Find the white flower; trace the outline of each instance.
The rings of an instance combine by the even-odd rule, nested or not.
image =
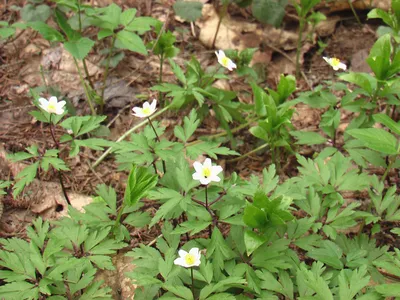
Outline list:
[[[221,179],[217,176],[223,170],[221,166],[212,166],[210,157],[209,159],[208,157],[202,165],[200,162],[194,162],[193,167],[194,167],[196,171],[192,176],[194,180],[199,180],[201,184],[206,185],[213,181],[218,183]]]
[[[142,108],[138,107],[135,107],[131,110],[135,113],[132,115],[134,115],[140,118],[145,118],[151,116],[156,110],[157,99],[153,99],[152,103],[150,105],[147,101],[144,103]]]
[[[57,102],[57,97],[53,96],[48,99],[43,98],[39,98],[38,100],[42,109],[49,113],[53,113],[59,115],[63,114],[64,113],[64,109],[63,107],[65,106],[66,102],[64,101]]]
[[[231,71],[236,68],[237,68],[236,64],[230,59],[227,57],[226,56],[223,50],[218,50],[220,51],[216,51],[215,53],[218,59],[218,61],[222,66],[226,68],[230,71]]]
[[[179,265],[183,267],[188,268],[195,266],[199,266],[201,262],[200,260],[201,256],[201,255],[198,248],[192,248],[188,253],[184,250],[179,250],[178,253],[180,257],[174,260],[174,265]]]
[[[334,58],[323,57],[324,60],[336,71],[340,69],[346,70],[347,68],[348,67],[337,58],[333,57]]]

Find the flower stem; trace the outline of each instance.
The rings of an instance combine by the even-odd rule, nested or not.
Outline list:
[[[192,282],[191,289],[193,297],[193,299],[195,299],[194,286],[194,276],[193,267],[189,268],[191,269],[191,278]]]
[[[211,211],[210,210],[208,203],[208,185],[206,185],[205,188],[205,207],[207,211]],[[210,238],[212,234],[212,230],[211,223],[208,228],[209,234]]]
[[[219,19],[216,30],[211,47],[212,48],[216,47],[215,46],[216,41],[217,37],[220,27],[221,24],[223,19],[226,15],[227,14],[227,10],[229,2],[230,1],[226,1],[226,5],[225,3],[223,6],[222,12],[219,15]]]
[[[349,5],[356,19],[358,24],[361,25],[362,25],[362,24],[358,15],[354,8],[352,1],[353,2],[352,0],[348,0]]]
[[[125,206],[124,207],[124,203],[123,203],[120,208],[114,225],[114,231],[117,228],[120,223],[120,221],[122,214],[123,211]]]
[[[232,134],[237,132],[251,125],[251,124],[261,118],[259,117],[257,117],[253,119],[232,129],[231,132]],[[215,138],[226,136],[229,133],[226,131],[220,133],[212,135],[206,137],[208,141]],[[204,142],[204,140],[197,140],[186,144],[186,147],[192,146]]]
[[[296,78],[299,78],[300,74],[300,55],[302,43],[302,39],[305,22],[304,18],[301,17],[300,19],[299,30],[299,38],[297,46],[296,57]]]
[[[262,145],[242,155],[233,159],[228,160],[227,162],[235,162],[245,158],[249,156],[254,153],[258,152],[258,151],[263,149],[267,147],[270,144],[266,143]]]
[[[170,104],[159,111],[153,114],[152,116],[140,123],[131,128],[127,131],[120,137],[116,140],[116,143],[120,142],[123,140],[133,132],[140,128],[148,123],[148,119],[152,119],[160,115],[166,111],[170,108]],[[110,147],[98,158],[92,166],[92,168],[94,168],[102,162],[105,158],[112,150],[114,148]]]
[[[108,55],[106,63],[106,67],[102,84],[101,93],[101,100],[102,102],[100,106],[100,115],[103,111],[104,103],[105,103],[104,98],[104,94],[106,86],[106,82],[109,74],[110,64],[111,59],[114,46],[116,39],[116,34],[114,34],[112,40],[110,49]]]
[[[395,161],[395,156],[394,159],[391,157],[389,157],[389,163],[382,177],[381,182],[384,182],[387,176]]]
[[[63,182],[62,175],[60,170],[57,170],[59,180],[62,190],[64,196],[69,206],[71,203],[67,194],[66,189]],[[55,137],[54,127],[51,118],[52,120],[52,114],[50,113],[49,121],[50,123],[50,132],[53,140],[57,149],[59,149],[59,144]]]
[[[163,81],[163,69],[164,59],[164,55],[165,54],[161,53],[160,58],[160,67],[159,76],[159,80],[158,84],[161,85]],[[159,100],[161,104],[163,101],[163,95],[161,91],[159,93]]]
[[[150,118],[148,116],[147,120],[148,118],[149,123],[153,130],[155,134],[157,140],[159,144],[160,143],[160,139],[156,131],[156,130],[153,125]],[[163,172],[165,175],[166,171],[166,167],[165,162],[166,161],[162,160]]]
[[[82,75],[81,70],[78,63],[76,59],[74,57],[74,62],[78,72],[80,79],[81,83],[83,86],[86,96],[91,112],[94,117],[96,114],[96,112],[93,105],[91,95],[88,89],[88,87]]]

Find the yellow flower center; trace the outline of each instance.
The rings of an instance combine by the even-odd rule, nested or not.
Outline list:
[[[184,258],[187,265],[193,265],[195,263],[196,259],[194,255],[188,253],[185,257],[186,258]]]
[[[48,104],[48,108],[47,106],[48,111],[55,111],[56,110],[56,106],[53,104]]]
[[[225,67],[227,67],[229,62],[229,58],[227,57],[223,57],[221,60],[221,64]]]
[[[142,109],[143,114],[149,115],[151,112],[151,111],[150,107],[147,107]]]
[[[206,177],[206,178],[211,176],[211,169],[206,167],[204,168],[203,169],[203,176]]]
[[[331,65],[335,67],[339,66],[340,62],[341,61],[337,58],[332,58],[331,61]]]

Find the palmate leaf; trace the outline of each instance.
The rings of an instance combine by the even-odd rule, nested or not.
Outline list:
[[[363,266],[358,269],[352,271],[347,269],[341,271],[338,278],[339,280],[339,296],[340,300],[353,300],[356,295],[359,292],[366,286],[367,286],[370,280],[370,276],[367,275],[367,266]]]
[[[39,288],[32,284],[25,281],[18,281],[16,282],[8,283],[8,284],[1,286],[0,287],[0,294],[3,298],[7,300],[10,299],[19,299],[23,300],[28,299],[38,299],[39,297]]]
[[[16,176],[17,182],[14,186],[13,189],[13,196],[14,198],[18,196],[23,189],[24,189],[26,185],[30,184],[35,178],[39,167],[39,162],[35,162],[35,163],[31,165],[26,167]]]
[[[312,266],[312,270],[308,270],[305,264],[303,262],[297,272],[296,280],[299,287],[299,291],[301,298],[308,296],[314,295],[311,299],[326,300],[334,300],[332,293],[329,288],[328,284],[329,282],[322,276],[321,276],[325,269],[325,268],[321,262],[314,262]]]
[[[168,199],[157,211],[155,215],[152,219],[149,225],[151,227],[155,225],[158,221],[166,217],[166,215],[176,208],[184,199],[185,197],[179,193],[173,190],[169,189],[158,189],[158,193],[165,192],[164,198]],[[157,199],[161,199],[163,198],[159,198]]]
[[[321,243],[321,247],[319,248],[315,248],[311,250],[307,253],[308,256],[314,259],[322,262],[332,267],[337,269],[341,269],[343,268],[343,264],[341,260],[343,253],[342,249],[333,242],[328,240],[326,240]]]
[[[217,292],[222,292],[230,288],[231,287],[240,287],[240,286],[245,284],[246,283],[246,279],[236,276],[230,276],[230,277],[223,279],[219,281],[215,284],[211,284],[207,285],[201,290],[199,299],[204,300],[204,299],[208,299],[210,298],[206,298],[212,293]]]
[[[198,127],[200,123],[200,121],[197,117],[197,115],[196,110],[192,109],[189,115],[184,117],[184,125],[183,127],[179,126],[175,126],[174,131],[175,136],[181,140],[185,143],[186,143],[193,134]]]
[[[111,288],[107,286],[105,287],[103,281],[95,281],[86,288],[84,294],[78,299],[83,300],[90,300],[94,299],[103,300],[113,299],[111,292]]]
[[[291,130],[290,135],[294,136],[297,140],[296,144],[305,145],[313,145],[326,143],[327,139],[323,137],[318,133],[314,132],[300,131],[292,131]]]
[[[241,155],[237,152],[229,149],[230,148],[224,147],[220,147],[220,143],[216,142],[204,142],[200,143],[189,146],[186,148],[187,154],[191,159],[194,159],[203,154],[207,154],[210,158],[217,159],[219,155]]]
[[[156,175],[152,175],[146,168],[133,166],[128,178],[128,181],[124,197],[124,203],[129,206],[133,206],[141,199],[146,196],[151,189],[155,187],[158,181]]]
[[[95,150],[104,150],[105,147],[111,147],[115,144],[111,141],[105,140],[106,139],[94,138],[91,138],[83,140],[79,140],[77,139],[72,141],[71,146],[71,150],[69,154],[71,158],[72,157],[77,156],[80,150],[80,147],[86,147]]]
[[[227,243],[221,233],[217,227],[215,227],[212,234],[210,243],[207,248],[207,253],[206,258],[212,260],[214,270],[214,274],[218,274],[220,270],[224,270],[224,262],[236,256],[236,255],[231,248]]]
[[[60,124],[63,128],[72,130],[75,137],[77,137],[90,132],[100,127],[102,122],[106,119],[106,116],[75,116],[67,119]]]

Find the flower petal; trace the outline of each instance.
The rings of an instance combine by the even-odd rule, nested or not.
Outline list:
[[[144,101],[143,108],[143,109],[148,108],[150,108],[150,105],[148,101],[146,101],[145,103]]]
[[[188,267],[184,259],[185,258],[180,257],[174,260],[174,264],[177,265],[185,267]]]
[[[204,178],[204,177],[200,179],[200,183],[204,185],[207,185],[211,182],[210,178]]]
[[[178,255],[182,258],[184,258],[188,253],[188,252],[182,249],[181,248],[178,252]]]
[[[220,182],[221,180],[222,179],[218,176],[214,174],[208,178],[210,179],[208,180],[215,182]]]
[[[58,102],[57,97],[53,96],[49,98],[49,104],[56,106],[57,104],[57,100]]]
[[[199,162],[197,162],[197,161],[193,163],[193,166],[196,172],[201,173],[203,169],[203,165]]]
[[[347,68],[347,66],[343,63],[339,63],[338,67],[341,69],[346,70]]]
[[[201,175],[201,173],[196,173],[192,174],[192,176],[193,180],[198,180],[202,181],[200,180],[204,179],[204,176]]]
[[[212,163],[210,158],[206,158],[203,164],[203,168],[210,168],[212,167]]]
[[[47,99],[43,98],[39,98],[38,100],[42,108],[43,108],[47,107],[49,102],[48,101]]]
[[[66,101],[61,101],[57,103],[57,107],[59,108],[63,108],[66,104]]]
[[[223,168],[221,166],[217,165],[218,166],[212,166],[212,174],[217,175],[223,171]]]
[[[64,109],[60,108],[56,108],[55,112],[54,113],[58,115],[62,115],[64,113]]]
[[[150,107],[153,112],[156,110],[157,100],[155,99],[154,98],[150,106]]]
[[[133,107],[132,110],[133,112],[138,113],[142,112],[142,108],[138,107]]]
[[[189,254],[190,254],[196,257],[197,259],[199,256],[199,248],[195,248],[197,247],[190,249]]]

